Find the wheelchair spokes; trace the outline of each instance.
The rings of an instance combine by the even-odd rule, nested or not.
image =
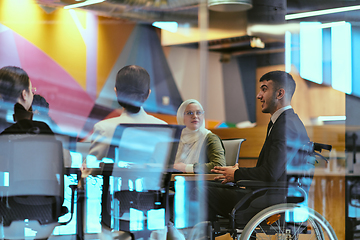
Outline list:
[[[333,230],[327,221],[320,215],[312,210],[305,208],[302,214],[306,213],[306,216],[297,216],[299,213],[299,206],[295,204],[279,204],[264,210],[254,217],[244,229],[239,239],[252,239],[283,240],[333,240],[337,239]],[[288,216],[295,217],[300,220],[294,221],[288,221]]]

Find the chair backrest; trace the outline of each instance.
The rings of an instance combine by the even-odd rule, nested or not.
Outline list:
[[[120,124],[116,129],[112,141],[112,146],[115,146],[115,152],[113,172],[120,171],[122,178],[130,177],[133,179],[142,178],[144,190],[159,190],[163,184],[164,176],[168,173],[168,169],[171,169],[175,159],[178,144],[183,126],[175,125],[145,124]]]
[[[240,139],[226,139],[222,140],[225,150],[226,165],[228,166],[232,166],[238,163],[239,156],[241,144],[245,141],[247,140],[243,138],[238,138]]]
[[[28,196],[30,195],[63,197],[63,173],[64,169],[62,143],[52,136],[38,135],[0,135],[0,175],[0,193],[4,196]]]
[[[116,230],[130,232],[135,236],[134,239],[141,237],[148,240],[151,230],[157,229],[165,229],[165,224],[168,220],[165,214],[165,207],[167,204],[167,188],[172,170],[182,130],[185,126],[173,125],[147,124],[120,124],[115,130],[107,158],[114,158],[114,164],[104,164],[104,179],[103,191],[113,195],[111,204],[110,197],[105,193],[103,193],[102,204],[102,224]],[[110,203],[114,210],[110,212]],[[144,220],[148,223],[142,226]],[[110,169],[105,170],[109,166]]]

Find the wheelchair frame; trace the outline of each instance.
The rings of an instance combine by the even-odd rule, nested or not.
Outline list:
[[[211,239],[224,234],[229,233],[233,239],[247,240],[248,239],[258,239],[256,235],[261,230],[263,233],[260,239],[270,239],[297,240],[300,234],[308,234],[308,237],[321,240],[329,239],[330,240],[337,240],[337,236],[328,221],[320,214],[311,208],[300,205],[303,201],[307,203],[307,192],[302,187],[300,182],[296,182],[291,184],[297,191],[302,193],[303,199],[301,202],[293,203],[281,203],[265,208],[252,217],[248,223],[244,226],[236,226],[236,211],[242,206],[255,194],[263,191],[284,189],[282,190],[289,190],[289,182],[272,182],[250,181],[242,180],[236,183],[238,187],[257,187],[257,189],[248,194],[237,203],[229,215],[229,221],[217,222],[207,222],[207,234]],[[318,143],[312,143],[312,152],[314,157],[319,156],[322,160],[329,161],[320,154],[322,150],[326,150],[331,151],[332,146]],[[290,214],[299,213],[299,211],[307,215],[306,220],[302,222],[303,226],[297,222],[286,222],[284,215],[293,216]],[[276,227],[270,227],[273,223],[277,223]],[[282,227],[286,228],[284,232]],[[268,220],[272,218],[274,220]],[[229,227],[223,227],[227,225]]]

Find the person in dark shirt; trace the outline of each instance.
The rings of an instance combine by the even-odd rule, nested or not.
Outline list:
[[[62,134],[63,132],[61,128],[58,125],[50,116],[49,112],[50,108],[50,104],[48,103],[44,97],[38,94],[35,94],[33,100],[32,106],[33,120],[40,121],[44,122],[49,125],[53,132]]]
[[[15,107],[13,116],[15,123],[5,129],[0,135],[6,139],[10,135],[15,135],[22,138],[28,137],[30,141],[35,141],[40,134],[49,136],[40,136],[50,141],[56,140],[53,132],[46,123],[32,120],[33,115],[32,111],[33,93],[34,89],[27,73],[21,68],[14,66],[7,66],[0,69],[0,107],[6,112],[5,117],[11,106]],[[56,222],[59,217],[67,212],[67,208],[63,207],[59,210],[59,206],[62,206],[63,196],[47,196],[29,195],[23,196],[11,195],[7,196],[6,193],[0,200],[0,216],[7,216],[0,220],[0,223],[7,224],[12,220],[10,216],[15,216],[20,219],[29,219],[29,217],[36,219],[45,219],[49,222],[49,226],[48,230],[55,226],[54,222]],[[44,231],[39,231],[32,229],[37,232],[35,237],[44,235]],[[24,159],[24,161],[38,161],[33,158],[31,159]]]
[[[22,69],[18,67],[12,66],[7,66],[0,69],[0,104],[3,105],[9,104],[14,104],[14,120],[17,122],[7,128],[0,134],[48,134],[53,135],[54,133],[46,123],[32,120],[32,113],[31,108],[34,94],[33,93],[34,89],[27,73]]]

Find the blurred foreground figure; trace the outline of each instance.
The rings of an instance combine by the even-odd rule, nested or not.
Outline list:
[[[28,75],[23,69],[13,66],[8,66],[0,69],[0,107],[6,106],[7,113],[13,105],[14,112],[13,116],[16,123],[6,128],[1,134],[0,139],[1,156],[0,161],[0,173],[1,177],[0,186],[0,237],[12,239],[27,239],[31,236],[36,239],[47,239],[51,234],[55,226],[59,225],[58,218],[66,213],[67,209],[62,208],[64,187],[63,174],[64,167],[62,143],[56,140],[52,131],[46,123],[32,120],[33,115],[31,109],[34,89]],[[28,235],[26,229],[30,229],[32,235]]]
[[[107,119],[99,122],[95,124],[93,134],[91,140],[92,144],[91,145],[89,154],[96,156],[98,160],[102,160],[108,154],[109,145],[114,133],[116,127],[122,123],[167,124],[167,123],[150,115],[145,112],[142,106],[149,96],[151,92],[150,87],[150,77],[148,73],[144,68],[134,65],[122,67],[117,74],[114,88],[118,102],[123,109],[122,114],[118,117]]]
[[[150,77],[147,71],[142,67],[134,65],[122,67],[117,74],[114,88],[118,102],[123,109],[122,114],[118,117],[108,119],[98,122],[94,127],[89,154],[96,156],[97,160],[102,160],[103,158],[108,156],[109,147],[116,128],[120,124],[128,123],[153,124],[167,124],[167,123],[150,115],[145,112],[142,106],[149,96],[151,92],[150,87]],[[101,222],[102,226],[102,231],[100,234],[100,239],[131,239],[131,236],[129,232],[114,231],[110,228],[111,224],[111,217],[103,207],[102,212],[102,218]],[[107,194],[108,207],[110,205],[110,196],[108,190],[108,186],[103,186],[103,194]],[[86,167],[82,169],[86,171]]]

